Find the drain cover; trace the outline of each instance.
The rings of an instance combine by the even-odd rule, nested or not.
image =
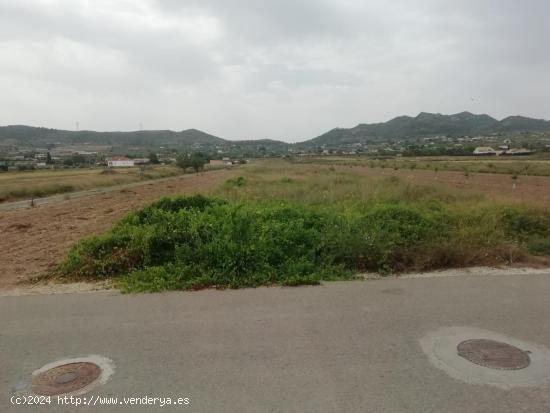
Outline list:
[[[519,370],[528,367],[530,363],[530,358],[527,352],[508,344],[492,340],[484,339],[474,339],[461,342],[457,347],[458,355],[473,363],[492,369],[507,370]]]
[[[87,386],[99,378],[102,372],[100,367],[94,363],[86,362],[75,362],[54,367],[39,374],[32,379],[31,389],[34,394],[43,395],[56,395],[74,392]]]

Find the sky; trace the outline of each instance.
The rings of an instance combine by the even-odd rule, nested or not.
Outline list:
[[[116,0],[0,0],[0,125],[19,124],[74,130],[78,121],[80,129],[96,130],[183,129],[196,128],[227,139],[278,139],[291,142],[312,138],[336,127],[352,127],[358,124],[385,121],[403,114],[414,116],[423,111],[449,114],[467,110],[500,118],[515,114],[550,119],[550,2],[546,0]]]

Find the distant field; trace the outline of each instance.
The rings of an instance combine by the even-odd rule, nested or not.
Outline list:
[[[333,164],[359,166],[365,166],[375,168],[410,169],[418,169],[440,171],[456,171],[466,173],[491,173],[531,176],[550,176],[550,159],[545,159],[541,156],[533,157],[444,157],[399,157],[384,159],[373,157],[320,156],[318,157],[311,157],[297,158],[297,162],[324,164]]]
[[[0,174],[0,202],[13,201],[21,199],[36,198],[50,195],[128,183],[151,179],[173,176],[182,173],[180,168],[169,166],[157,166],[144,169],[136,168],[115,169],[109,172],[101,168],[67,169],[57,170],[43,170],[24,172],[9,172]]]

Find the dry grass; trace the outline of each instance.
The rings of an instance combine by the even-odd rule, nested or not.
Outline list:
[[[484,197],[477,191],[466,192],[458,189],[447,188],[443,190],[432,185],[425,185],[408,182],[396,176],[362,174],[351,168],[335,167],[328,165],[294,164],[283,161],[258,161],[243,170],[242,176],[246,180],[246,184],[239,186],[238,191],[230,184],[219,187],[215,194],[236,201],[267,200],[284,199],[314,205],[321,205],[339,203],[347,201],[365,203],[382,201],[411,202],[422,200],[436,199],[439,201],[452,202],[459,199],[463,201],[481,202]]]
[[[104,169],[98,168],[47,170],[23,172],[12,172],[0,174],[0,202],[43,196],[122,184],[177,175],[182,172],[179,168],[168,166],[157,166],[142,170],[138,168],[117,169],[114,173],[104,173]]]
[[[399,157],[384,159],[377,159],[372,157],[336,156],[326,156],[324,157],[312,157],[301,160],[301,162],[320,164],[332,164],[362,166],[368,166],[374,168],[384,168],[411,169],[442,171],[455,171],[467,173],[490,173],[532,176],[550,176],[550,160],[528,157],[524,158],[498,157],[475,157],[471,156],[465,157]]]

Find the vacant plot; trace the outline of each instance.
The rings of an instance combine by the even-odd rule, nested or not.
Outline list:
[[[112,169],[112,170],[97,168],[51,170],[0,173],[0,202],[12,201],[20,199],[35,198],[56,194],[101,187],[111,186],[145,180],[174,176],[182,173],[180,168],[169,166],[156,166],[142,169],[138,168]]]
[[[493,265],[538,262],[547,262],[550,255],[550,212],[541,206],[502,202],[489,198],[478,192],[407,181],[397,176],[370,175],[360,168],[336,168],[332,166],[292,165],[282,162],[264,162],[244,169],[241,176],[231,178],[215,190],[216,197],[201,196],[166,198],[129,214],[108,233],[77,243],[59,269],[63,277],[84,279],[113,279],[126,291],[156,291],[168,289],[190,289],[214,287],[231,288],[272,284],[292,285],[317,283],[323,280],[346,279],[361,271],[392,272],[478,265]]]
[[[328,156],[324,157],[315,157],[298,160],[300,162],[322,164],[326,164],[354,166],[367,166],[371,168],[416,170],[449,171],[461,172],[467,175],[476,173],[506,174],[512,176],[550,176],[550,159],[544,159],[532,157],[469,157],[418,157],[414,158],[406,157],[392,157],[384,159],[369,157],[339,157]]]
[[[0,212],[0,288],[11,288],[19,282],[23,282],[46,273],[63,258],[71,244],[82,238],[108,230],[112,224],[129,211],[143,206],[162,196],[186,193],[191,193],[210,190],[232,175],[233,171],[224,170],[195,175],[184,175],[157,182],[152,182],[127,190],[94,196],[89,198],[76,199],[29,209]]]

